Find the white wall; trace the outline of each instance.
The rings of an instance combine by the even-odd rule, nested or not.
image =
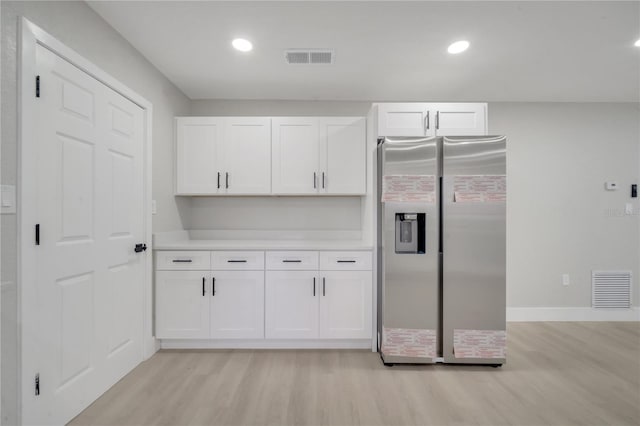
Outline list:
[[[1,90],[2,150],[1,179],[3,184],[15,184],[17,160],[17,25],[19,16],[24,16],[152,102],[153,106],[153,196],[158,202],[158,213],[154,218],[153,231],[172,230],[182,228],[180,200],[176,201],[173,196],[173,139],[172,116],[188,114],[191,102],[135,49],[83,2],[9,2],[3,0],[1,12],[1,64],[2,70]],[[2,258],[1,268],[2,294],[2,424],[16,424],[17,369],[16,280],[16,215],[2,215],[1,220]]]
[[[514,307],[587,307],[591,305],[591,269],[631,269],[634,275],[634,306],[640,303],[639,248],[639,199],[630,199],[630,184],[639,183],[640,109],[639,104],[627,103],[610,104],[602,103],[491,103],[489,107],[489,124],[491,133],[506,134],[508,138],[507,277],[507,306]],[[609,180],[617,181],[620,187],[616,192],[605,191],[604,183]],[[633,204],[635,215],[624,216],[624,206],[629,202]],[[568,287],[561,284],[562,273],[570,273],[571,283]]]
[[[629,197],[630,183],[638,183],[640,159],[640,105],[631,103],[490,103],[489,108],[489,127],[492,134],[506,134],[508,138],[508,167],[509,199],[507,215],[507,306],[512,307],[590,307],[591,287],[590,274],[592,269],[631,269],[636,277],[633,292],[635,306],[640,304],[639,265],[640,207],[637,200]],[[371,104],[363,102],[328,102],[199,100],[192,103],[191,115],[366,115]],[[208,211],[216,215],[208,221],[217,227],[236,226],[236,220],[225,212],[233,212],[240,200],[195,200],[194,225],[204,226]],[[605,180],[616,180],[621,187],[617,192],[604,191]],[[633,203],[635,214],[630,216],[622,215],[626,202]],[[571,283],[568,287],[561,284],[562,273],[570,273]],[[357,206],[353,204],[351,214],[355,214]]]

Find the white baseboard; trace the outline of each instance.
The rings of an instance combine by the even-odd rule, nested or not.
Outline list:
[[[209,340],[191,339],[160,339],[160,345],[161,349],[371,349],[372,344],[371,339],[278,339],[213,339]]]
[[[596,309],[588,307],[507,307],[506,317],[508,322],[527,322],[552,321],[640,321],[640,307],[633,307],[629,309]]]

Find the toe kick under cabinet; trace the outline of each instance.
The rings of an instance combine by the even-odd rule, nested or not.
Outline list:
[[[228,347],[313,347],[312,341],[322,348],[322,341],[364,341],[372,339],[372,253],[368,251],[312,251],[308,250],[288,251],[175,251],[157,250],[156,255],[155,292],[155,334],[157,338],[169,341],[183,341],[174,347],[190,347],[185,341],[199,342],[193,347],[226,347],[220,342],[229,342]]]

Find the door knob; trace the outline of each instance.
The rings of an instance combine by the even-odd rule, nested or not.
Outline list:
[[[147,250],[147,245],[143,243],[139,243],[135,245],[134,251],[137,253],[139,253]]]

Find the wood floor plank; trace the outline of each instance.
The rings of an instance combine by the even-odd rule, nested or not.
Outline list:
[[[640,323],[591,323],[509,323],[508,328],[508,346],[507,363],[502,367],[437,365],[384,367],[377,354],[364,350],[162,350],[130,373],[69,424],[78,425],[420,425],[640,425]]]

